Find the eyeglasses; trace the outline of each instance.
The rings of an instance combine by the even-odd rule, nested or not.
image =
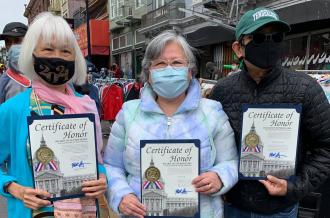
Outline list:
[[[151,61],[151,69],[158,69],[165,68],[169,65],[173,67],[174,69],[177,68],[184,67],[188,66],[188,63],[186,59],[179,59],[169,60],[157,59],[153,61]]]
[[[247,35],[247,37],[251,38],[253,41],[254,42],[258,44],[262,43],[266,41],[272,41],[276,43],[279,43],[283,41],[284,37],[284,33],[272,33],[268,34],[258,33],[254,33],[250,35]]]

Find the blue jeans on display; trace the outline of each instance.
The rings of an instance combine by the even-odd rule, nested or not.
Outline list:
[[[224,210],[224,218],[297,218],[298,212],[298,204],[292,206],[283,210],[280,212],[272,214],[260,214],[247,211],[241,210],[227,203],[225,203]]]

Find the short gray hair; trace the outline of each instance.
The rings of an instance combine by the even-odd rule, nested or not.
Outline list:
[[[41,39],[50,44],[55,37],[58,46],[63,47],[69,47],[73,49],[75,54],[75,70],[73,78],[70,80],[74,83],[79,85],[85,83],[87,72],[86,66],[86,62],[78,45],[77,41],[73,32],[68,24],[62,17],[54,15],[49,12],[43,12],[36,17],[29,28],[24,38],[22,45],[21,52],[19,58],[19,68],[22,73],[32,80],[39,78],[34,69],[33,53],[36,47],[39,40]]]
[[[149,78],[149,69],[151,65],[152,60],[154,60],[160,56],[164,49],[166,45],[170,42],[175,42],[179,44],[182,48],[187,58],[188,62],[188,67],[192,70],[193,74],[193,77],[196,73],[196,59],[194,55],[195,49],[196,48],[191,47],[188,43],[184,37],[174,30],[167,30],[154,37],[148,45],[142,62],[142,78],[144,82],[147,82]]]

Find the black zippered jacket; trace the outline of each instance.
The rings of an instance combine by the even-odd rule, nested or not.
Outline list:
[[[226,195],[226,200],[234,206],[239,208],[257,213],[270,214],[278,212],[296,203],[310,192],[318,188],[330,175],[330,106],[323,90],[315,80],[306,74],[293,71],[277,66],[264,77],[258,85],[250,76],[249,73],[245,70],[220,80],[213,89],[210,98],[221,102],[224,110],[229,117],[230,123],[234,129],[236,142],[239,151],[242,121],[241,119],[242,113],[241,107],[243,103],[256,104],[276,104],[280,103],[301,104],[302,110],[297,158],[296,177],[292,180],[288,180],[288,191],[286,196],[282,197],[274,196],[270,196],[264,186],[258,181],[250,181],[240,180]]]

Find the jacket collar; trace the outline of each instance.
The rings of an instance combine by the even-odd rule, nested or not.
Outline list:
[[[249,83],[250,84],[254,84],[254,85],[259,87],[264,86],[266,86],[272,82],[278,77],[280,76],[281,72],[281,68],[279,64],[278,64],[270,71],[267,74],[259,83],[258,85],[253,78],[252,78],[250,74],[247,70],[244,64],[244,68],[242,70],[242,74],[244,79],[246,79]]]
[[[194,110],[198,107],[201,97],[201,89],[199,83],[197,79],[193,79],[190,83],[187,93],[187,94],[184,100],[175,113],[176,114],[185,112],[190,110]],[[140,107],[142,111],[147,112],[152,112],[156,113],[165,114],[164,113],[160,108],[156,101],[155,102],[156,95],[149,84],[147,84],[143,89],[141,97],[141,105]]]
[[[9,67],[6,72],[8,77],[9,77],[16,82],[21,85],[25,87],[30,87],[31,85],[31,80],[30,80],[23,75],[19,73],[17,73],[11,69]]]

